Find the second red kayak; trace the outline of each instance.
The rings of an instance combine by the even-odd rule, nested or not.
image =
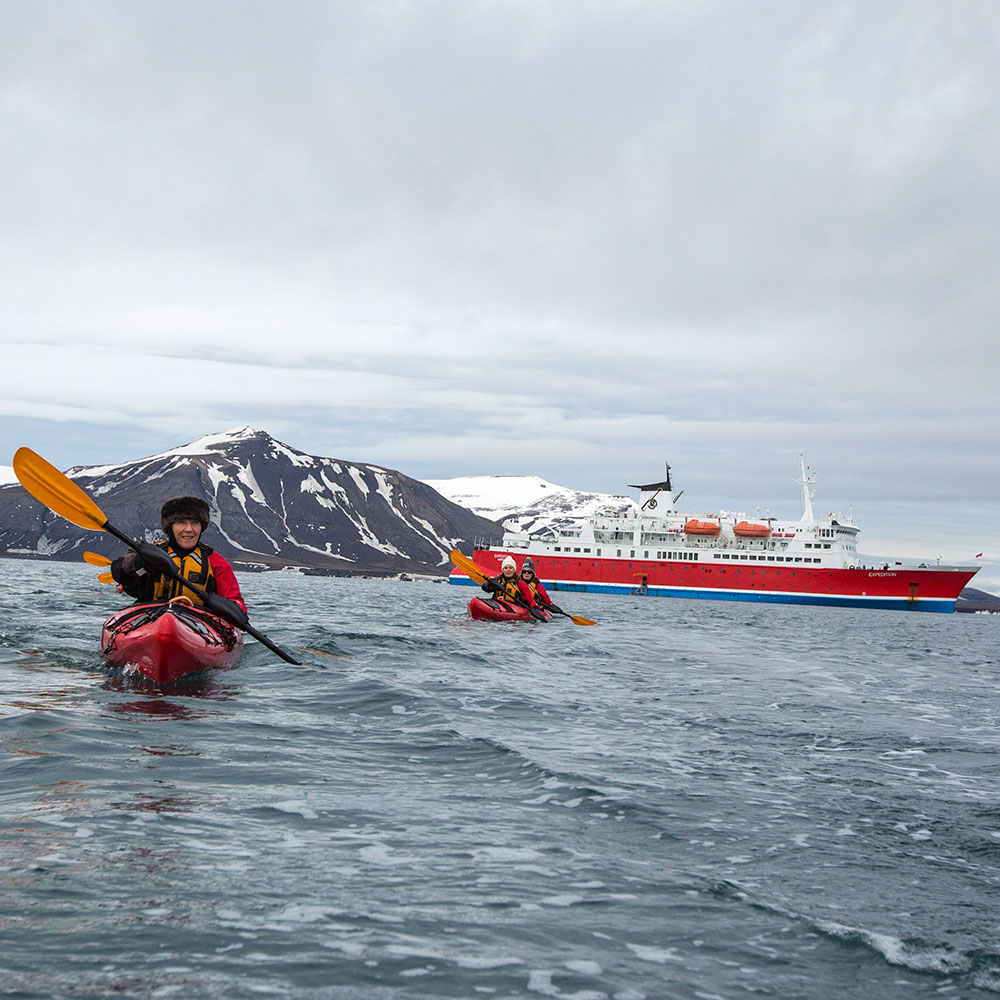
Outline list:
[[[171,602],[134,605],[114,615],[104,623],[101,636],[102,656],[110,666],[123,668],[126,672],[134,672],[157,683],[168,683],[189,675],[209,670],[231,669],[239,661],[243,646],[243,634],[223,620],[179,598]]]
[[[468,606],[471,617],[476,620],[511,621],[538,620],[532,616],[528,608],[495,599],[487,599],[475,597],[470,600]],[[551,621],[552,615],[543,609],[539,609],[544,621]]]

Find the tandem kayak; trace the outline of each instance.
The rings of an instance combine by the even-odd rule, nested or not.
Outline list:
[[[496,599],[487,599],[475,597],[469,601],[468,609],[471,616],[474,620],[510,621],[539,620],[530,613],[528,608]],[[551,621],[552,615],[543,609],[539,609],[544,621]]]
[[[167,683],[192,674],[210,670],[230,669],[239,662],[243,646],[243,634],[226,622],[181,598],[167,603],[150,603],[131,606],[108,619],[103,625],[101,637],[102,656],[108,664],[145,677],[157,683]]]

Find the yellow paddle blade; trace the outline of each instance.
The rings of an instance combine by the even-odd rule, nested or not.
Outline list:
[[[98,575],[98,580],[103,583],[111,583],[115,582],[112,575],[109,571],[108,573],[103,573]]]
[[[15,454],[13,460],[14,471],[21,484],[34,498],[65,519],[83,528],[103,530],[108,521],[107,517],[88,495],[61,472],[30,449],[21,446]]]
[[[455,566],[463,570],[471,579],[480,584],[486,582],[487,576],[481,568],[457,549],[452,549],[450,553],[450,557]]]
[[[85,562],[91,565],[98,566],[110,566],[111,562],[109,558],[93,552],[85,551],[82,557]]]

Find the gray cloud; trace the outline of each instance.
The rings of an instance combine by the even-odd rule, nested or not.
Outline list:
[[[341,3],[9,3],[0,8],[0,440],[0,461],[27,442],[61,465],[124,460],[240,423],[259,425],[307,450],[386,464],[420,477],[529,472],[573,486],[614,491],[670,460],[711,505],[776,499],[800,450],[850,499],[886,505],[903,496],[929,510],[964,511],[952,530],[958,548],[995,507],[998,196],[998,11],[983,3],[593,3],[543,2]]]

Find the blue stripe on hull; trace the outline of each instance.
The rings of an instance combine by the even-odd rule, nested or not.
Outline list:
[[[717,600],[808,605],[946,613],[954,612],[955,600],[922,598],[911,600],[905,597],[867,597],[850,595],[773,592],[733,591],[662,587],[649,585],[645,592],[647,596],[710,600]],[[607,584],[543,581],[548,590],[584,593],[633,594],[637,592],[638,587],[621,584]],[[449,582],[455,585],[480,586],[467,577],[449,577]]]

